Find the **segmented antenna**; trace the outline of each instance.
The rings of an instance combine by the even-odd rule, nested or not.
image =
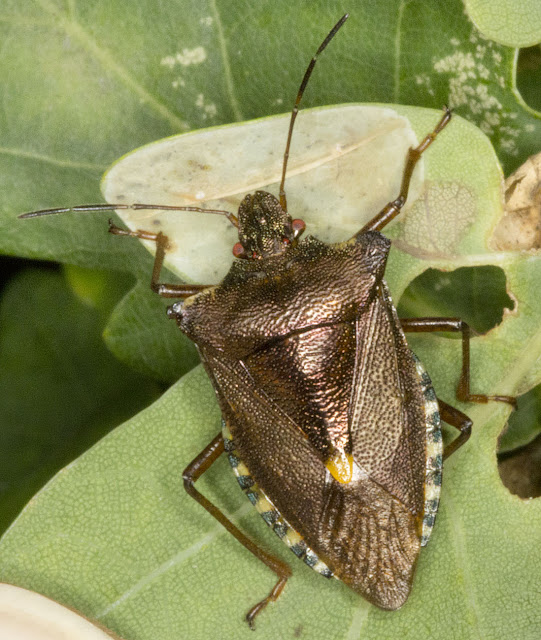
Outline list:
[[[279,198],[282,209],[287,212],[287,202],[284,187],[290,147],[292,136],[293,127],[299,110],[299,105],[303,95],[304,91],[312,73],[318,57],[323,51],[348,18],[350,14],[345,14],[336,24],[328,34],[311,60],[308,66],[300,86],[294,106],[292,111],[284,156],[281,182],[279,192]]]
[[[238,220],[236,216],[229,211],[221,210],[207,209],[199,207],[189,206],[160,205],[135,203],[133,204],[98,204],[82,205],[65,208],[57,208],[40,210],[27,213],[17,216],[20,218],[31,218],[62,213],[73,212],[88,212],[103,211],[126,210],[163,210],[186,211],[224,215],[229,221],[233,225],[238,228]]]
[[[200,207],[133,203],[135,204],[97,204],[81,205],[73,207],[47,209],[29,212],[18,216],[23,219],[70,212],[86,212],[128,210],[160,210],[189,211],[221,215],[225,216],[231,224],[238,228],[238,219],[233,213],[223,210],[206,209]],[[348,14],[345,14],[330,31],[309,63],[299,89],[291,115],[290,123],[284,156],[279,195],[280,203],[283,210],[287,212],[287,202],[284,188],[293,128],[299,109],[300,102],[318,57],[323,51],[348,18]]]

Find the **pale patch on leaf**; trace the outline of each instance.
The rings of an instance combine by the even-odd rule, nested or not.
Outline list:
[[[428,255],[446,257],[453,255],[457,251],[461,239],[474,220],[476,211],[475,198],[469,189],[457,183],[440,183],[436,184],[427,184],[423,195],[415,202],[404,222],[403,231],[400,242],[400,247],[419,257],[424,257]]]
[[[517,113],[504,108],[500,100],[490,92],[489,82],[495,80],[504,89],[506,85],[504,74],[494,77],[493,66],[501,63],[501,56],[495,43],[483,39],[479,33],[472,31],[469,38],[469,44],[462,48],[458,39],[452,39],[451,44],[457,49],[451,54],[439,59],[434,59],[433,67],[436,74],[447,74],[449,83],[449,105],[452,109],[463,108],[469,112],[469,119],[473,122],[488,136],[501,135],[500,144],[509,154],[514,155],[518,153],[516,142],[521,133],[521,128],[516,125]],[[471,45],[475,45],[475,49],[471,51]]]
[[[213,118],[217,115],[217,106],[213,103],[209,103],[205,102],[205,98],[204,98],[203,94],[198,94],[195,105],[200,108],[203,112],[203,118],[205,121],[208,117]]]
[[[203,63],[207,58],[207,53],[203,46],[199,46],[192,49],[184,48],[181,52],[177,52],[176,54],[164,57],[160,62],[163,66],[167,66],[171,69],[179,65],[185,67]]]
[[[286,184],[289,211],[293,217],[305,219],[310,233],[326,241],[335,242],[348,239],[399,192],[407,149],[416,144],[416,137],[407,119],[388,108],[356,105],[346,105],[302,111],[297,121],[290,154]],[[243,196],[256,190],[269,191],[277,196],[290,114],[168,138],[146,146],[124,157],[111,168],[104,178],[102,188],[106,201],[113,203],[145,203],[223,209],[236,213]],[[161,230],[174,242],[174,250],[167,255],[167,266],[185,278],[207,284],[219,282],[230,267],[232,260],[231,250],[236,240],[236,229],[222,216],[188,212],[122,211],[118,213],[131,229]],[[416,170],[410,191],[412,202],[420,193],[423,171],[421,164]]]

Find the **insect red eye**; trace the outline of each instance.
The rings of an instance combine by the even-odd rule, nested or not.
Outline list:
[[[282,239],[282,243],[287,246],[288,245],[292,244],[291,243],[290,239],[286,237],[283,237]]]
[[[292,228],[296,237],[297,236],[299,235],[305,230],[306,226],[305,222],[301,219],[294,219],[292,222]]]
[[[243,246],[240,242],[237,242],[233,247],[232,251],[233,255],[237,258],[244,258],[246,257],[245,250]]]

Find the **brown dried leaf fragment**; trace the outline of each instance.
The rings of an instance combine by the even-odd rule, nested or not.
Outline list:
[[[505,181],[505,213],[495,230],[491,242],[492,247],[496,250],[535,250],[541,248],[541,152],[539,154],[532,156]]]

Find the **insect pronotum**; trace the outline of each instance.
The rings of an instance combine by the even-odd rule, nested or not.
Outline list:
[[[428,542],[438,507],[443,460],[464,444],[470,435],[472,422],[466,415],[436,397],[427,372],[407,346],[405,332],[453,331],[462,333],[462,369],[457,391],[459,400],[485,403],[492,400],[515,404],[511,396],[470,393],[470,328],[458,318],[398,319],[383,277],[391,242],[379,232],[400,213],[407,200],[411,177],[421,156],[450,121],[452,113],[447,108],[432,132],[407,154],[400,191],[397,196],[347,241],[329,245],[309,236],[301,240],[306,223],[289,215],[285,187],[290,145],[299,104],[318,57],[347,19],[346,14],[331,30],[311,60],[300,86],[290,119],[278,198],[263,190],[245,196],[236,215],[225,210],[143,204],[103,204],[37,211],[20,216],[28,218],[64,212],[109,211],[117,209],[166,209],[223,215],[238,231],[239,241],[233,246],[234,262],[220,285],[162,284],[159,277],[170,240],[162,233],[123,229],[110,222],[110,233],[152,241],[157,246],[150,287],[161,297],[180,299],[168,308],[168,315],[197,346],[204,366],[213,384],[223,415],[223,429],[183,472],[185,490],[278,577],[268,595],[252,607],[245,617],[252,628],[257,614],[280,595],[292,571],[286,563],[260,548],[194,487],[197,479],[226,451],[241,488],[267,522],[296,555],[321,574],[339,578],[373,604],[388,611],[401,607],[408,597],[420,548]],[[443,449],[439,418],[460,430],[459,436]]]

